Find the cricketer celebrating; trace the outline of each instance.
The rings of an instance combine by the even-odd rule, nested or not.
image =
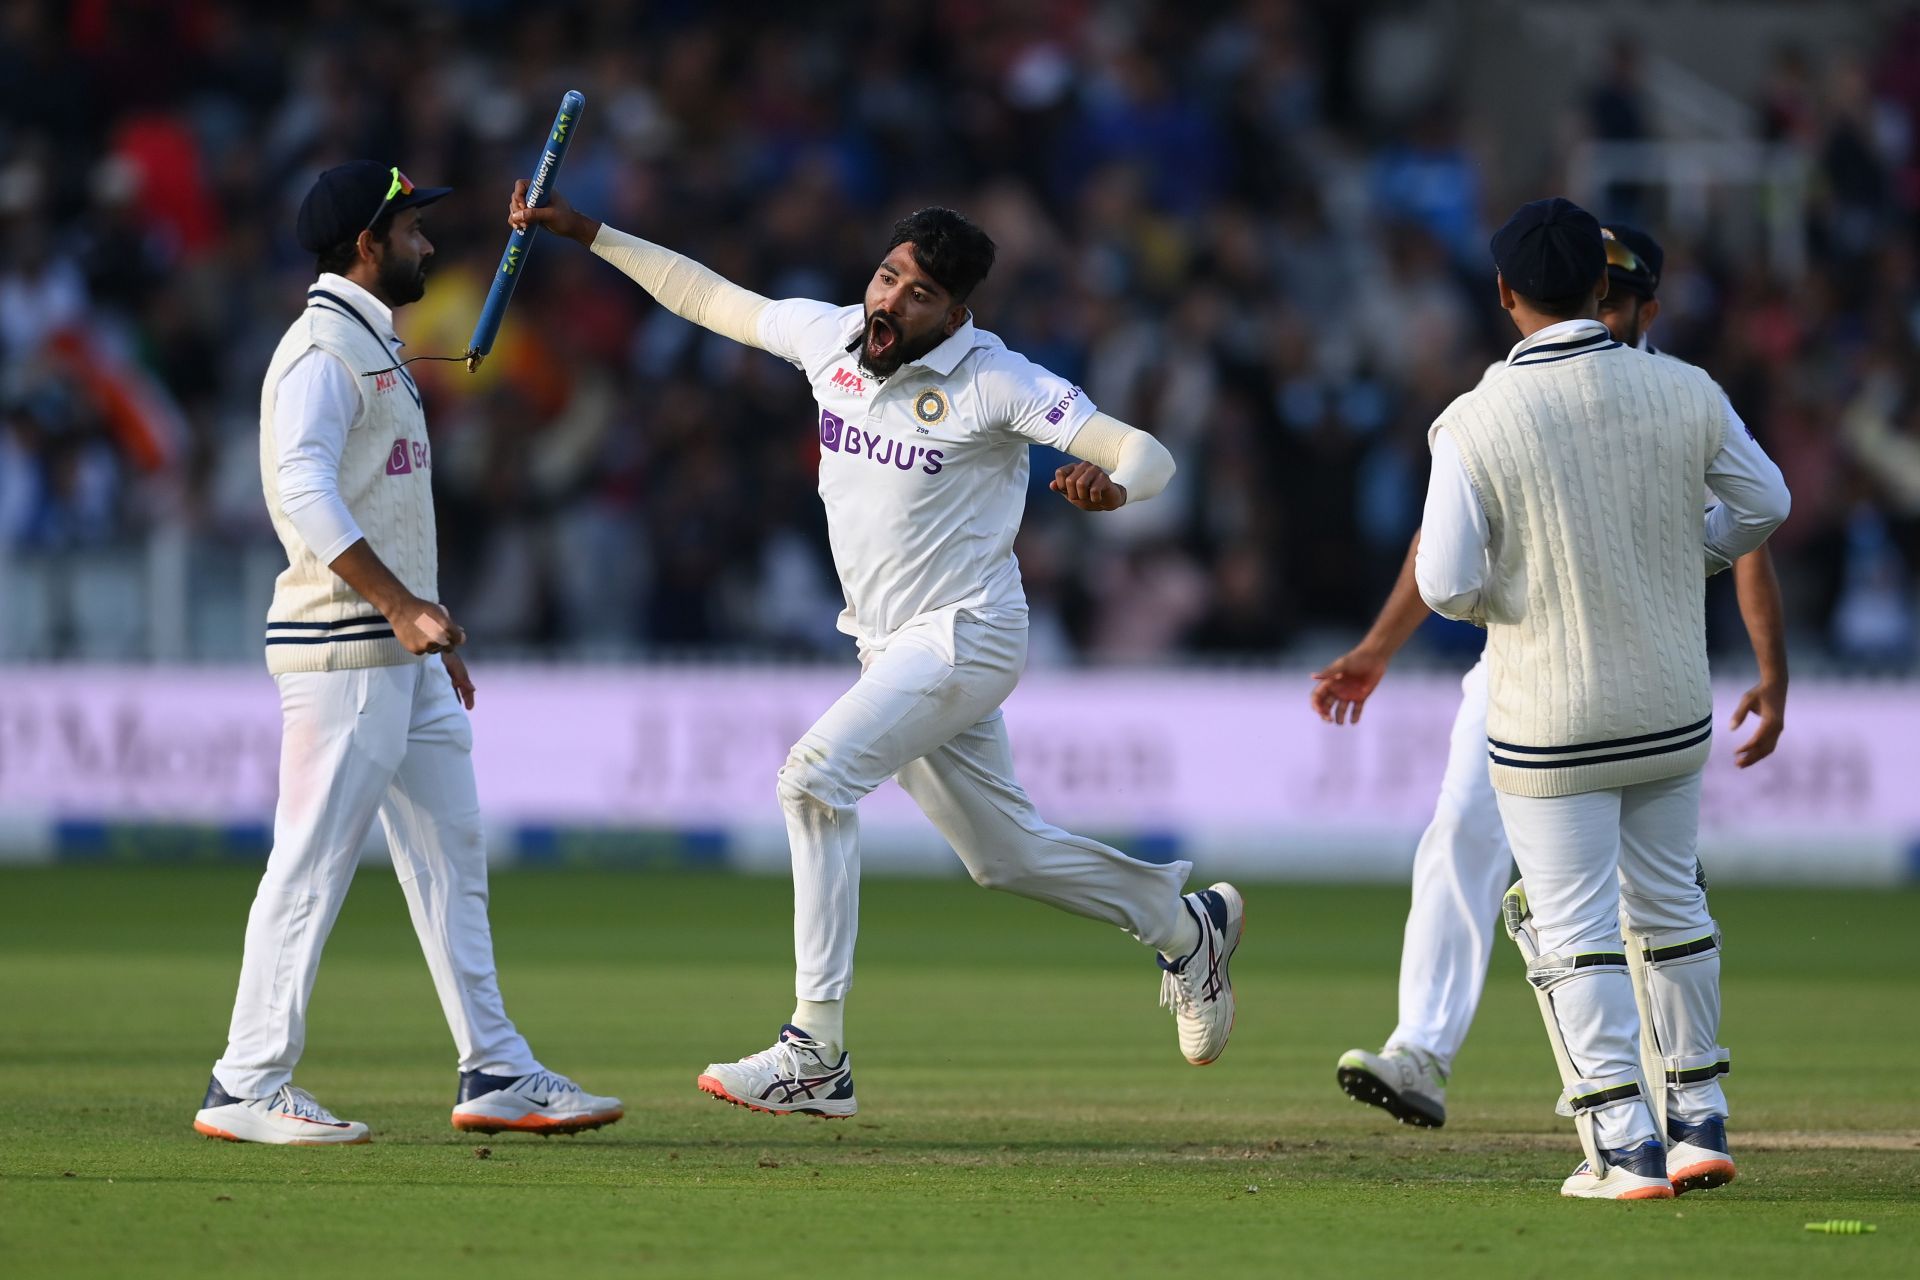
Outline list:
[[[1356,1048],[1340,1056],[1336,1077],[1350,1096],[1383,1108],[1406,1124],[1435,1128],[1445,1123],[1445,1088],[1482,994],[1494,929],[1512,860],[1489,775],[1486,747],[1486,666],[1482,659],[1462,679],[1463,698],[1452,731],[1446,768],[1433,817],[1416,850],[1399,978],[1399,1021],[1379,1053]],[[1779,587],[1768,548],[1764,545],[1734,561],[1735,588],[1760,675],[1733,712],[1731,727],[1739,728],[1752,713],[1760,726],[1735,752],[1740,768],[1770,756],[1783,730],[1788,675]],[[1356,723],[1393,657],[1430,613],[1413,581],[1417,533],[1398,580],[1373,626],[1360,644],[1316,673],[1311,705],[1330,724]],[[1618,342],[1656,354],[1648,335],[1661,307],[1657,295],[1665,253],[1651,235],[1617,223],[1603,229],[1609,287],[1598,314]],[[1504,360],[1488,369],[1488,378],[1505,373]]]
[[[1050,487],[1082,510],[1107,511],[1160,494],[1174,471],[1171,455],[1150,436],[1098,412],[1079,388],[1020,357],[975,324],[965,300],[991,267],[995,247],[984,232],[950,209],[926,208],[899,220],[860,305],[765,300],[684,257],[579,215],[563,199],[529,210],[520,182],[509,205],[512,226],[538,224],[578,241],[622,270],[676,315],[786,360],[808,375],[819,407],[820,491],[846,605],[839,626],[857,641],[863,675],[793,747],[777,782],[792,851],[798,1008],[770,1049],[705,1069],[698,1087],[729,1102],[777,1114],[853,1115],[857,1110],[842,1011],[852,976],[859,884],[858,800],[893,776],[946,838],[976,881],[1122,927],[1160,954],[1163,1002],[1175,1011],[1182,1053],[1194,1064],[1212,1063],[1226,1047],[1234,1010],[1228,963],[1243,934],[1243,900],[1227,883],[1182,896],[1190,863],[1152,864],[1044,823],[1016,781],[1000,705],[1016,685],[1027,651],[1027,609],[1012,545],[1023,514],[1030,443],[1050,444],[1085,460],[1059,469]]]
[[[325,941],[345,898],[370,823],[379,816],[427,963],[460,1057],[455,1129],[554,1133],[599,1127],[622,1117],[619,1099],[593,1096],[540,1064],[503,1009],[490,938],[486,857],[471,756],[474,687],[456,650],[465,633],[439,603],[428,439],[419,390],[398,361],[392,309],[422,298],[431,253],[419,212],[449,190],[415,187],[397,170],[360,160],[323,172],[299,209],[300,245],[317,255],[320,274],[268,366],[261,401],[261,473],[270,514],[289,561],[276,583],[265,639],[267,662],[280,690],[284,724],[274,844],[251,911],[227,1050],[217,1063],[195,1129],[214,1138],[293,1145],[365,1142],[368,1126],[338,1118],[290,1080],[305,1040],[307,1010]]]
[[[1567,1197],[1657,1199],[1732,1180],[1721,1083],[1730,1055],[1719,1043],[1719,936],[1696,872],[1701,768],[1710,750],[1712,713],[1704,630],[1704,577],[1759,547],[1789,511],[1784,481],[1704,372],[1621,344],[1596,317],[1608,289],[1606,244],[1592,215],[1559,198],[1526,204],[1492,237],[1500,300],[1522,335],[1503,372],[1453,402],[1430,430],[1433,463],[1414,572],[1422,598],[1437,612],[1487,627],[1487,748],[1500,816],[1522,876],[1504,902],[1507,929],[1523,953],[1562,1076],[1561,1112],[1573,1115],[1586,1158],[1561,1187]],[[1702,486],[1719,500],[1702,518]]]

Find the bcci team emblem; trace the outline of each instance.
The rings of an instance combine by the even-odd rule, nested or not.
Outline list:
[[[947,399],[942,392],[936,389],[930,389],[921,393],[913,402],[913,411],[918,421],[928,426],[941,422],[947,415],[949,407]]]

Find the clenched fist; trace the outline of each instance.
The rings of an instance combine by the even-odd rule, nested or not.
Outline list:
[[[1087,511],[1108,511],[1117,509],[1127,502],[1127,492],[1125,487],[1113,481],[1107,472],[1090,462],[1084,461],[1060,467],[1049,487],[1075,506]]]

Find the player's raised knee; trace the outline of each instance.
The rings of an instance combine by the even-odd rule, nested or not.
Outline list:
[[[967,865],[970,876],[976,884],[984,888],[1002,891],[1018,892],[1021,885],[1029,880],[1031,869],[1025,865],[1008,860],[983,861],[969,858]]]
[[[837,799],[839,789],[834,782],[824,753],[815,746],[803,742],[793,747],[778,774],[777,793],[783,809],[792,812],[814,807],[828,809],[843,807],[843,803]]]

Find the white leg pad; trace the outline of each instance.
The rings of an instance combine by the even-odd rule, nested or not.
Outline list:
[[[1688,1122],[1726,1113],[1726,1101],[1717,1078],[1728,1070],[1729,1054],[1717,1043],[1720,1018],[1720,934],[1711,919],[1701,928],[1666,933],[1630,935],[1627,944],[1642,1021],[1642,1058],[1654,1096],[1656,1117],[1664,1135],[1669,1114]]]
[[[1724,1047],[1717,1046],[1706,1053],[1688,1056],[1670,1056],[1663,1059],[1663,1074],[1667,1086],[1693,1085],[1715,1079],[1730,1072],[1730,1052]]]
[[[1633,1125],[1627,1111],[1647,1106],[1647,1087],[1638,1071],[1600,1078],[1583,1073],[1570,1054],[1553,995],[1565,986],[1604,974],[1624,975],[1629,971],[1625,952],[1541,953],[1522,883],[1516,883],[1503,900],[1503,923],[1525,959],[1528,981],[1534,988],[1564,1087],[1555,1107],[1558,1114],[1573,1117],[1585,1155],[1595,1170],[1605,1167],[1599,1133],[1602,1116],[1613,1131]]]
[[[1579,1119],[1584,1115],[1593,1115],[1618,1108],[1630,1108],[1640,1103],[1645,1095],[1638,1072],[1628,1072],[1620,1075],[1599,1079],[1579,1079],[1569,1082],[1561,1095],[1556,1111],[1561,1115]]]

